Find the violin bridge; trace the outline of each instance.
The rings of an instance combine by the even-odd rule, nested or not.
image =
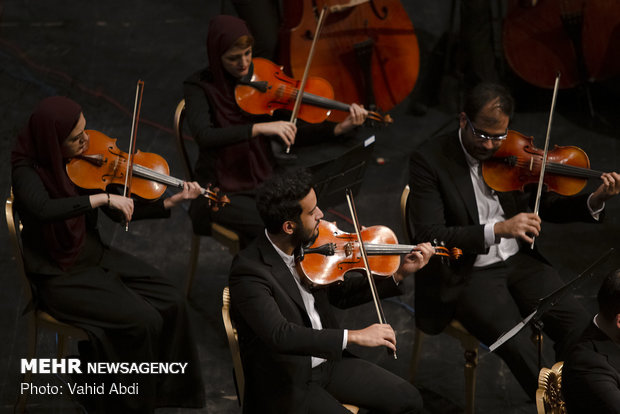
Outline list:
[[[353,247],[352,243],[349,242],[344,244],[344,248],[345,254],[346,257],[350,257],[353,253]]]

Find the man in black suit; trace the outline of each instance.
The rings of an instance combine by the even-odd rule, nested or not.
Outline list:
[[[562,380],[562,389],[568,413],[592,413],[603,414],[620,413],[620,268],[610,273],[604,281],[598,293],[599,312],[594,317],[567,358],[563,367]]]
[[[398,376],[367,361],[355,357],[345,350],[350,343],[368,347],[384,346],[395,351],[396,340],[394,332],[389,324],[375,324],[359,330],[340,330],[330,304],[340,307],[349,307],[368,301],[371,297],[367,279],[358,275],[347,276],[343,283],[316,289],[309,288],[306,276],[300,277],[295,266],[294,252],[316,237],[322,214],[308,174],[302,172],[296,175],[276,176],[261,187],[257,199],[257,207],[266,227],[265,232],[234,258],[229,277],[233,320],[237,325],[245,377],[244,413],[347,413],[341,403],[347,403],[386,413],[419,413],[422,408],[422,399],[416,388]],[[402,279],[425,265],[433,253],[432,247],[425,243],[403,258],[400,268],[392,277],[378,280],[377,287],[380,297],[400,294],[398,285]]]
[[[477,86],[467,95],[463,111],[459,115],[459,129],[451,134],[425,142],[412,155],[410,162],[410,213],[417,240],[437,239],[463,250],[465,256],[450,271],[430,265],[415,275],[416,325],[428,333],[439,333],[454,316],[474,335],[488,346],[534,309],[538,300],[563,285],[560,276],[536,250],[529,250],[534,236],[540,235],[541,219],[531,211],[535,196],[531,191],[496,192],[488,187],[481,176],[480,162],[492,157],[506,139],[514,105],[509,92],[500,85],[485,83]],[[600,220],[605,201],[620,191],[620,174],[607,173],[602,176],[603,184],[592,194],[565,198],[549,192],[543,195],[540,208],[541,218],[556,222]],[[501,346],[497,352],[508,365],[526,392],[533,398],[537,385],[538,368],[536,348],[525,329]],[[582,309],[573,298],[566,298],[543,317],[545,332],[555,341],[556,353],[561,356],[567,344],[586,323]]]

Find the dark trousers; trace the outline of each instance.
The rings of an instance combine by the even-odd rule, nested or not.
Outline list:
[[[456,318],[474,335],[486,345],[490,345],[536,308],[538,300],[564,285],[559,275],[552,267],[529,254],[520,252],[506,261],[481,268],[473,268],[457,303]],[[544,332],[554,341],[557,361],[563,360],[565,353],[570,345],[587,324],[589,320],[584,308],[570,293],[548,311],[542,318]],[[531,339],[532,330],[526,327],[495,351],[507,364],[529,397],[534,398],[537,387],[537,380],[539,372],[537,346]]]
[[[314,368],[312,374],[313,378],[309,388],[308,400],[309,404],[309,414],[350,413],[341,404],[345,403],[355,405],[377,413],[421,413],[423,404],[419,391],[412,385],[400,377],[370,362],[360,359],[346,357],[338,361],[328,361]]]
[[[188,362],[185,374],[109,374],[97,376],[78,375],[75,382],[88,383],[105,381],[107,387],[115,381],[127,386],[138,383],[139,394],[91,396],[89,412],[106,413],[151,413],[160,406],[199,407],[204,406],[204,389],[201,377],[200,365],[189,325],[184,299],[176,287],[157,270],[134,257],[116,250],[107,250],[100,265],[85,268],[79,271],[54,276],[40,275],[30,276],[35,285],[39,305],[59,320],[78,326],[87,331],[90,340],[89,344],[80,344],[81,359],[86,362]],[[84,362],[82,372],[87,371]]]
[[[206,198],[200,197],[192,201],[190,209],[190,215],[193,224],[194,232],[198,234],[210,234],[210,228],[211,222],[217,223],[236,232],[239,236],[240,240],[241,248],[245,247],[255,238],[264,231],[264,225],[256,207],[255,193],[252,191],[241,193],[229,194],[230,203],[214,212]]]

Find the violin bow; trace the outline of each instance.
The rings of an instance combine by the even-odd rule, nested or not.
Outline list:
[[[537,216],[539,213],[540,199],[541,199],[544,177],[547,161],[548,149],[550,138],[550,134],[554,110],[556,102],[557,95],[561,73],[559,71],[556,76],[551,106],[546,135],[542,161],[539,176],[539,180],[536,199],[534,208],[534,212]],[[534,237],[531,245],[531,249],[535,248],[534,247]]]
[[[323,24],[327,9],[327,6],[324,6],[321,11],[317,25],[316,31],[313,39],[300,85],[298,89],[293,110],[291,115],[290,122],[294,124],[296,123],[298,113],[300,109],[306,83],[308,78],[309,72],[315,49],[316,43],[319,38],[320,33],[322,29]],[[290,153],[290,145],[288,145],[286,149],[286,154]]]
[[[123,197],[131,197],[131,187],[133,172],[133,155],[135,151],[140,112],[144,86],[144,82],[141,80],[137,81],[133,115],[128,157],[126,168],[125,181],[123,192]],[[129,222],[125,223],[125,224],[125,230],[128,231]]]
[[[346,197],[358,241],[361,255],[363,260],[366,273],[378,318],[380,324],[387,324],[385,316],[378,295],[376,285],[373,278],[369,264],[366,250],[361,235],[361,228],[358,220],[352,192],[350,188],[346,188]],[[394,359],[397,359],[397,353],[393,352]],[[390,352],[389,348],[387,352]]]
[[[355,7],[364,3],[367,3],[371,0],[350,0],[348,3],[344,4],[340,4],[331,6],[328,10],[332,13],[345,11],[351,8]]]

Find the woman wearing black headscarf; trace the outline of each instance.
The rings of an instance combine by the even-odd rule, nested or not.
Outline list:
[[[90,342],[80,344],[81,359],[87,361],[118,362],[188,362],[185,374],[173,375],[102,375],[97,381],[116,382],[128,385],[138,382],[139,395],[108,394],[89,399],[91,412],[150,413],[158,406],[200,407],[204,405],[204,395],[199,364],[186,313],[184,300],[175,286],[156,269],[128,254],[108,247],[102,242],[97,229],[97,213],[100,208],[113,218],[131,220],[169,216],[169,209],[187,199],[195,198],[201,193],[198,183],[186,183],[182,191],[166,199],[146,204],[135,204],[131,199],[108,193],[85,194],[70,181],[65,169],[65,162],[88,149],[89,137],[85,129],[86,121],[78,104],[66,97],[51,97],[41,101],[19,135],[11,156],[13,190],[17,209],[23,225],[22,238],[25,268],[34,288],[37,305],[62,321],[81,327],[88,333]],[[91,384],[94,378],[84,379]]]
[[[201,185],[214,184],[230,196],[231,204],[213,213],[203,200],[195,199],[190,210],[195,232],[208,235],[210,221],[218,222],[238,232],[244,246],[265,228],[255,207],[255,189],[273,173],[277,166],[268,139],[276,139],[287,145],[312,141],[317,142],[345,134],[364,122],[367,112],[357,104],[351,105],[349,117],[340,123],[305,124],[301,121],[298,129],[293,123],[265,115],[250,115],[243,112],[236,103],[234,89],[238,82],[251,79],[252,73],[252,47],[254,41],[244,21],[232,16],[220,15],[210,21],[207,40],[208,67],[190,76],[184,83],[184,91],[188,124],[199,147],[199,154],[195,169],[196,178]]]

